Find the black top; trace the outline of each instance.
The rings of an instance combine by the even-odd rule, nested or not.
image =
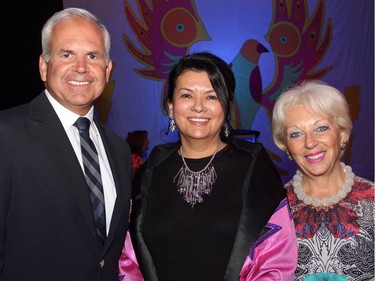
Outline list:
[[[218,152],[213,161],[213,165],[217,173],[217,180],[210,194],[203,196],[203,202],[195,204],[193,208],[189,205],[177,191],[177,186],[173,179],[183,164],[181,156],[176,152],[167,160],[155,168],[149,191],[148,206],[145,216],[143,233],[145,240],[155,264],[159,280],[164,281],[172,281],[223,280],[237,231],[238,223],[242,207],[242,196],[241,192],[244,178],[251,159],[239,151],[228,146],[222,150]],[[199,171],[207,165],[211,157],[200,159],[185,159],[189,168],[194,171]]]
[[[178,142],[158,145],[151,152],[147,160],[138,170],[133,180],[132,209],[129,228],[138,263],[145,281],[187,280],[192,281],[229,281],[238,280],[243,265],[256,241],[270,229],[265,226],[279,204],[286,196],[279,174],[262,143],[252,143],[232,138],[229,146],[218,153],[213,162],[217,175],[217,180],[210,194],[203,197],[204,202],[195,204],[193,210],[178,192],[173,179],[183,164],[177,152],[182,143]],[[209,157],[201,160],[186,159],[190,168],[195,171],[203,168],[209,161]]]

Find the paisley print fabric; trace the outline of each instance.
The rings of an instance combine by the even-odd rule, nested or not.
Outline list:
[[[350,193],[338,203],[329,207],[314,207],[311,205],[307,205],[297,198],[291,181],[284,185],[288,192],[288,197],[293,218],[295,225],[298,244],[298,264],[296,272],[296,281],[321,280],[340,280],[357,281],[374,280],[374,183],[362,178],[356,176]]]

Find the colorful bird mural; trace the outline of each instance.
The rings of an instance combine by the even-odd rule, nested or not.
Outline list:
[[[271,114],[274,102],[284,88],[292,83],[304,79],[318,79],[324,76],[333,67],[329,66],[319,70],[315,70],[326,54],[332,38],[332,24],[330,18],[325,23],[325,0],[319,0],[312,14],[309,18],[307,0],[273,0],[273,14],[271,23],[265,37],[272,49],[268,50],[256,39],[249,39],[245,41],[239,52],[230,63],[236,78],[236,87],[234,103],[232,109],[231,124],[233,128],[244,129],[251,129],[254,120],[259,110],[263,107],[269,117]],[[129,5],[129,0],[125,0],[125,13],[128,23],[135,35],[137,42],[133,42],[128,35],[124,34],[123,39],[130,54],[145,67],[134,69],[137,74],[145,78],[163,82],[163,88],[161,96],[161,106],[165,115],[164,99],[167,92],[168,74],[173,65],[183,56],[189,53],[190,47],[197,42],[210,39],[203,23],[197,11],[193,0],[136,0],[138,13]],[[261,73],[258,63],[260,56],[266,52],[272,52],[275,63],[275,70],[272,82],[263,90]]]
[[[140,17],[138,18],[127,0],[125,2],[125,15],[135,35],[138,42],[142,48],[138,48],[135,43],[130,40],[129,36],[124,35],[124,42],[130,54],[146,67],[134,70],[142,77],[163,82],[163,92],[161,98],[161,105],[163,109],[163,113],[166,114],[163,101],[167,91],[167,80],[169,72],[173,66],[180,58],[189,53],[190,47],[196,42],[210,39],[195,7],[194,1],[190,0],[136,0]]]
[[[250,39],[244,43],[239,53],[235,57],[230,64],[235,76],[236,80],[235,98],[232,107],[231,126],[236,129],[250,129],[250,121],[254,120],[256,114],[261,104],[262,98],[262,80],[258,62],[261,54],[268,51],[263,45],[256,40]]]
[[[283,90],[292,83],[306,79],[319,79],[332,69],[330,65],[319,70],[315,70],[324,57],[329,47],[332,37],[332,24],[329,18],[325,24],[325,0],[319,0],[311,17],[309,15],[307,1],[295,0],[286,1],[282,0],[273,0],[273,17],[268,32],[265,37],[269,44],[275,60],[275,70],[274,77],[271,83],[266,89],[262,90],[262,81],[258,65],[258,58],[266,51],[265,47],[255,40],[247,40],[232,62],[237,84],[235,95],[234,114],[232,120],[233,128],[251,129],[255,117],[260,108],[263,107],[269,118],[272,112],[274,102]]]

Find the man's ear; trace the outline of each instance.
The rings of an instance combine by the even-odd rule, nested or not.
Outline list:
[[[112,67],[113,66],[112,61],[110,58],[109,61],[106,67],[106,83],[108,83],[110,78]]]
[[[44,82],[46,82],[47,78],[47,71],[48,65],[44,58],[40,54],[39,61],[39,69],[41,80]]]

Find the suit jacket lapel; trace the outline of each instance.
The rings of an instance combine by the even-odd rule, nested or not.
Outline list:
[[[266,233],[269,229],[265,226],[274,210],[280,202],[286,195],[282,187],[280,189],[268,190],[270,196],[258,197],[257,192],[254,188],[249,188],[252,170],[249,170],[244,181],[243,187],[244,193],[243,208],[240,219],[237,233],[229,262],[225,274],[224,281],[238,280],[238,278],[247,256],[250,252],[251,248],[259,237]],[[247,150],[246,145],[243,147],[241,142],[234,140],[232,142],[236,149]],[[256,198],[257,203],[254,205],[254,198]],[[258,146],[258,151],[262,146]],[[279,183],[275,182],[275,187]]]
[[[240,219],[236,237],[234,243],[231,256],[225,274],[224,281],[238,280],[239,275],[240,271],[247,256],[251,247],[257,239],[264,225],[260,224],[258,220],[259,216],[254,211],[252,208],[252,203],[246,201],[250,201],[251,194],[249,195],[246,191],[243,208]],[[250,177],[248,174],[244,182],[244,187],[247,187],[249,185]]]
[[[78,206],[82,213],[83,217],[86,222],[96,242],[97,238],[94,220],[92,215],[90,199],[87,195],[87,184],[79,162],[63,127],[59,119],[52,106],[43,92],[43,93],[31,102],[30,107],[31,131],[35,133],[36,140],[38,138],[42,147],[55,164],[56,169],[60,171],[61,177],[57,180],[66,182],[67,189],[69,189]]]
[[[259,238],[270,230],[270,229],[265,226],[269,218],[263,215],[269,211],[273,211],[272,207],[274,202],[267,201],[267,198],[260,198],[256,199],[261,202],[257,206],[264,206],[263,210],[256,209],[251,202],[251,198],[255,198],[255,194],[248,194],[245,199],[244,207],[240,218],[239,225],[232,252],[225,274],[224,281],[228,281],[237,280],[247,257],[250,253],[250,251],[254,244]]]
[[[124,206],[128,204],[124,204],[126,197],[124,193],[124,189],[119,187],[126,185],[121,179],[122,178],[120,174],[122,172],[116,167],[120,167],[120,164],[115,156],[116,155],[114,146],[109,137],[107,133],[107,129],[103,126],[96,120],[94,120],[96,124],[104,145],[109,163],[112,173],[115,185],[117,195],[116,198],[112,216],[109,231],[108,236],[104,245],[105,250],[111,243],[114,238],[116,231],[117,227],[120,223],[120,219],[124,219],[121,214],[125,213]]]

